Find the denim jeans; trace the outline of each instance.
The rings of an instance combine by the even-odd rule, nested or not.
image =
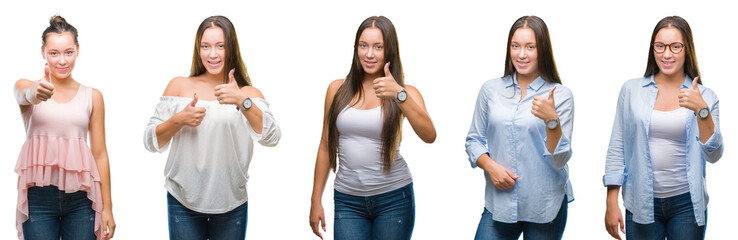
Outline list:
[[[537,223],[521,221],[514,223],[505,223],[493,220],[492,213],[485,208],[477,229],[475,240],[514,240],[519,238],[522,232],[524,239],[544,239],[560,240],[562,238],[566,223],[568,210],[567,198],[565,196],[556,217],[551,222],[545,223]]]
[[[29,188],[27,193],[28,201],[29,219],[22,224],[24,237],[27,240],[50,240],[69,239],[95,240],[96,238],[94,231],[95,213],[92,207],[92,202],[87,197],[87,192],[83,191],[79,191],[71,193],[66,193],[55,186],[47,186],[43,187],[33,187]]]
[[[626,210],[626,238],[631,239],[663,240],[666,238],[676,240],[682,239],[689,240],[704,239],[706,227],[706,224],[702,226],[698,226],[694,214],[690,192],[676,196],[667,198],[654,198],[654,218],[655,222],[648,224],[640,224],[633,221],[633,215],[630,211]],[[704,215],[707,217],[707,210]]]
[[[179,240],[203,240],[207,239],[214,240],[226,240],[245,239],[247,222],[247,210],[248,204],[247,202],[236,208],[228,212],[220,214],[209,214],[197,212],[189,209],[184,206],[170,194],[167,194],[168,210],[169,238]]]
[[[368,240],[372,239],[391,240],[396,239],[401,240],[410,239],[413,231],[415,210],[413,186],[411,183],[403,187],[389,192],[367,197],[361,197],[344,194],[334,190],[335,213],[334,216],[334,238],[337,240],[347,239],[356,240]]]

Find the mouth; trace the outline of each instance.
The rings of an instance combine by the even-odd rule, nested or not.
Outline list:
[[[207,64],[214,68],[219,66],[222,62],[222,60],[209,60],[208,59]]]
[[[674,65],[675,61],[661,61],[663,66],[666,67],[672,67],[670,66]]]
[[[517,65],[522,68],[523,68],[529,65],[530,63],[531,62],[523,61],[516,61]]]
[[[366,66],[367,67],[371,68],[375,66],[378,63],[375,61],[364,61],[364,62]]]
[[[67,71],[69,68],[67,67],[58,67],[56,68],[57,72],[62,72],[62,73]]]

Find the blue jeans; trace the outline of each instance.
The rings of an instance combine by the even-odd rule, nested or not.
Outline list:
[[[626,237],[629,239],[646,239],[663,240],[667,237],[669,240],[690,239],[688,240],[704,239],[706,227],[706,224],[702,226],[698,226],[694,214],[690,192],[676,196],[667,198],[654,198],[654,222],[649,224],[640,224],[633,221],[633,214],[626,209]],[[704,215],[707,217],[707,210]]]
[[[519,238],[522,232],[524,239],[545,239],[560,240],[562,238],[566,223],[568,210],[567,198],[565,196],[557,216],[551,222],[545,223],[537,223],[521,221],[514,223],[505,223],[493,220],[492,213],[485,208],[477,229],[475,240],[514,240]]]
[[[96,238],[94,231],[95,213],[92,207],[92,202],[87,197],[87,192],[83,191],[79,191],[71,193],[66,193],[55,186],[47,186],[43,187],[33,187],[29,188],[27,193],[29,214],[29,219],[22,224],[24,237],[27,240],[47,240],[72,239],[95,240]]]
[[[209,214],[197,212],[189,209],[184,206],[169,193],[167,195],[169,221],[168,219],[169,229],[169,235],[170,239],[183,240],[203,240],[207,239],[214,240],[220,240],[245,239],[247,220],[247,202],[236,208],[228,212],[220,214]]]
[[[344,194],[334,190],[335,213],[334,216],[334,239],[339,240],[345,239],[358,240],[380,239],[382,240],[403,239],[410,239],[413,231],[415,210],[413,187],[411,183],[403,187],[389,192],[367,197],[361,197]]]

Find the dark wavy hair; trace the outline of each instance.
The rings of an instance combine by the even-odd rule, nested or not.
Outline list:
[[[360,100],[363,94],[362,84],[365,74],[363,67],[361,65],[358,54],[359,39],[364,30],[368,28],[375,27],[379,29],[382,33],[383,38],[385,62],[390,62],[390,71],[398,84],[404,87],[404,79],[401,60],[400,59],[398,39],[395,27],[389,19],[383,16],[372,16],[363,21],[357,31],[354,44],[354,50],[352,62],[350,70],[343,83],[338,89],[329,109],[328,116],[328,144],[329,156],[331,168],[335,171],[337,166],[336,160],[338,149],[338,130],[336,125],[336,121],[339,113],[349,104],[354,105],[359,102],[350,102],[357,95]],[[394,161],[395,153],[401,139],[401,132],[402,114],[397,103],[389,99],[382,99],[382,110],[383,122],[381,134],[382,143],[381,145],[382,167],[383,171],[389,172],[391,165]]]
[[[511,76],[516,72],[510,52],[511,41],[514,34],[517,29],[527,27],[532,29],[535,35],[538,66],[541,78],[549,82],[562,83],[559,76],[554,59],[551,44],[549,32],[545,23],[540,17],[530,15],[532,16],[524,16],[517,19],[512,26],[509,33],[506,49],[506,55],[504,75],[507,76]]]
[[[643,77],[648,77],[657,74],[660,70],[655,59],[655,51],[653,45],[657,34],[662,28],[674,27],[681,32],[685,47],[684,51],[685,55],[684,73],[693,79],[700,75],[696,55],[695,46],[693,40],[693,35],[690,27],[686,20],[678,16],[669,16],[660,20],[655,27],[651,37],[646,70]],[[696,80],[702,85],[702,77]]]
[[[228,84],[229,80],[228,71],[235,68],[234,77],[239,87],[247,86],[251,86],[252,84],[246,68],[241,56],[237,37],[235,29],[231,21],[227,18],[223,16],[212,16],[205,19],[198,28],[195,42],[190,76],[198,76],[206,72],[206,69],[203,64],[200,55],[200,47],[203,34],[209,28],[214,27],[218,27],[222,29],[224,36],[225,53],[224,66],[223,82]]]

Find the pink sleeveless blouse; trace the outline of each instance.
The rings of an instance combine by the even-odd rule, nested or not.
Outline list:
[[[66,103],[58,103],[51,99],[36,105],[32,105],[22,114],[27,134],[27,138],[19,155],[15,170],[18,175],[18,195],[16,219],[16,226],[19,238],[23,240],[22,225],[29,217],[27,197],[27,189],[34,186],[46,186],[53,185],[68,193],[79,191],[87,191],[87,196],[92,202],[92,207],[95,212],[95,233],[98,238],[102,238],[101,215],[103,208],[100,178],[94,157],[87,144],[89,123],[92,110],[92,88],[81,85],[74,98]]]

